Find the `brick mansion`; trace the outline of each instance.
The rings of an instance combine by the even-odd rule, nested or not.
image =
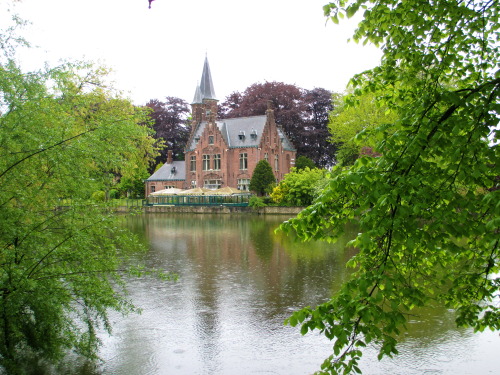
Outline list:
[[[267,160],[272,167],[277,182],[281,181],[294,164],[296,153],[295,149],[279,125],[276,124],[272,105],[268,105],[265,115],[239,118],[221,119],[216,119],[218,102],[215,93],[207,57],[205,59],[200,84],[197,86],[192,104],[192,119],[190,135],[185,150],[185,161],[174,161],[170,150],[165,164],[145,181],[146,196],[156,191],[172,188],[187,189],[199,187],[210,189],[216,189],[226,187],[236,188],[241,191],[248,191],[251,177],[258,162],[263,159]]]

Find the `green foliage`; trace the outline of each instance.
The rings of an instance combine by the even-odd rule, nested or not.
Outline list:
[[[120,196],[119,190],[115,189],[111,189],[109,192],[109,198],[112,199],[118,199]]]
[[[330,121],[328,126],[331,134],[331,141],[340,145],[337,152],[336,157],[337,162],[343,165],[352,165],[359,156],[362,147],[371,146],[375,145],[376,139],[370,138],[371,131],[378,128],[380,125],[392,123],[396,120],[396,116],[394,112],[383,106],[376,100],[377,96],[372,91],[361,95],[355,100],[346,100],[346,98],[340,96],[334,97],[334,109],[330,115]]]
[[[300,171],[293,167],[291,172],[287,174],[283,180],[276,186],[271,194],[271,197],[274,202],[282,206],[306,206],[311,204],[316,196],[317,191],[316,186],[325,178],[326,170],[316,168],[312,169],[306,167]]]
[[[96,202],[104,202],[106,199],[106,195],[104,191],[100,190],[101,191],[97,191],[93,193],[92,194],[91,199]]]
[[[259,195],[264,195],[268,190],[271,185],[275,183],[275,177],[271,166],[268,161],[263,159],[258,162],[254,170],[252,177],[250,181],[249,189]]]
[[[18,365],[29,352],[40,358],[56,361],[70,350],[95,359],[99,342],[96,333],[101,327],[109,331],[108,308],[126,313],[134,308],[127,302],[122,275],[130,270],[123,262],[139,248],[135,238],[123,230],[116,217],[106,212],[104,204],[88,201],[93,192],[107,190],[112,175],[127,177],[145,169],[154,150],[145,112],[106,89],[102,81],[106,70],[82,63],[66,64],[47,70],[25,73],[20,70],[9,53],[0,58],[0,189],[0,362],[0,367],[10,373],[20,372]],[[1,53],[8,51],[11,36],[0,32]]]
[[[301,156],[298,156],[295,162],[295,167],[297,170],[301,170],[307,168],[305,167],[312,169],[317,167],[313,160],[303,155],[299,155]]]
[[[144,180],[149,177],[148,173],[139,173],[134,176],[128,177],[122,177],[116,187],[118,188],[121,193],[122,197],[139,198],[144,198],[145,192],[144,184]]]
[[[249,207],[256,208],[262,207],[266,207],[267,205],[262,197],[252,196],[249,200]]]
[[[371,42],[381,46],[384,53],[381,66],[352,78],[354,94],[361,97],[367,93],[377,93],[377,102],[398,114],[398,119],[373,131],[375,150],[381,157],[362,157],[349,169],[336,169],[322,195],[296,218],[283,224],[284,231],[294,231],[302,238],[336,241],[349,223],[357,223],[360,229],[357,238],[350,244],[360,250],[348,263],[356,272],[329,301],[313,309],[307,308],[292,314],[287,323],[301,326],[302,333],[317,329],[333,341],[333,353],[322,365],[320,374],[359,372],[358,363],[364,347],[369,344],[378,345],[380,358],[397,354],[397,342],[409,316],[418,307],[436,303],[456,311],[456,325],[473,327],[476,331],[500,329],[500,310],[498,306],[500,245],[499,134],[500,59],[499,6],[493,1],[458,2],[454,1],[340,1],[325,5],[325,12],[335,23],[343,15],[352,16],[360,8],[364,8],[364,17],[354,35],[355,40]]]

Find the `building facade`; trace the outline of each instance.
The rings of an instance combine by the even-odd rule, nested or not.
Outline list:
[[[192,120],[190,136],[186,146],[184,161],[173,161],[169,151],[166,163],[145,181],[146,196],[156,191],[171,188],[188,189],[198,187],[213,189],[225,187],[232,187],[244,191],[248,191],[251,177],[258,162],[263,159],[267,160],[272,167],[277,182],[281,181],[294,164],[296,153],[295,149],[280,127],[276,123],[272,106],[269,102],[265,115],[248,117],[216,120],[217,104],[207,57],[204,63],[201,82],[197,87],[192,105]]]

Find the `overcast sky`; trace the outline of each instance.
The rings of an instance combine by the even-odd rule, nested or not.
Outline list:
[[[147,0],[22,0],[16,7],[21,17],[31,21],[32,25],[24,33],[29,41],[39,48],[20,55],[27,70],[39,67],[45,60],[54,66],[60,59],[84,59],[102,62],[113,69],[115,85],[137,104],[144,104],[150,99],[161,99],[167,96],[179,97],[191,103],[201,75],[204,58],[208,55],[216,95],[221,101],[233,91],[242,91],[255,82],[278,81],[294,84],[305,89],[320,87],[339,92],[343,91],[351,75],[378,65],[381,54],[375,47],[358,45],[346,40],[351,36],[355,23],[350,20],[339,25],[326,21],[321,8],[328,0],[155,0],[149,10]]]

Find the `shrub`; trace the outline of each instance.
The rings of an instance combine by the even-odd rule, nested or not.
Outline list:
[[[111,189],[109,192],[109,198],[112,199],[118,199],[120,195],[119,191],[116,189]]]
[[[106,196],[104,191],[97,191],[93,193],[91,197],[92,200],[98,202],[104,202]]]
[[[318,193],[316,186],[324,186],[324,181],[326,173],[326,170],[316,168],[312,169],[306,167],[300,171],[293,167],[291,172],[287,174],[283,180],[275,187],[271,195],[272,200],[281,206],[307,206],[311,204]]]
[[[261,197],[253,196],[249,199],[249,207],[256,208],[262,207],[266,207],[267,205]]]

